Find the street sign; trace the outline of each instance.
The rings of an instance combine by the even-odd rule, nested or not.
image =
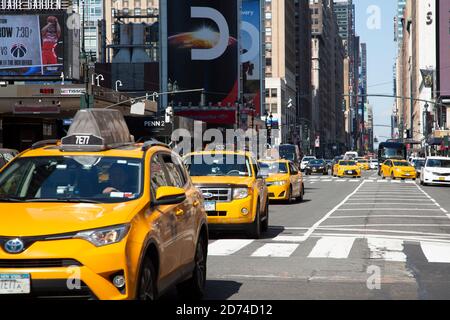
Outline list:
[[[316,136],[315,142],[315,146],[316,148],[320,148],[320,136]]]

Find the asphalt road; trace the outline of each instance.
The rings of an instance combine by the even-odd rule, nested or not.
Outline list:
[[[206,299],[270,299],[450,299],[450,187],[422,187],[413,182],[382,180],[373,171],[364,173],[362,179],[340,179],[324,176],[305,177],[306,194],[304,202],[291,205],[277,203],[270,205],[270,230],[262,239],[252,240],[238,234],[228,235],[216,235],[209,243],[207,290]]]

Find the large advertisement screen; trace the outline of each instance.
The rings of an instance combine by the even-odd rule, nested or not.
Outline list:
[[[438,69],[439,81],[439,87],[440,95],[444,97],[450,97],[450,1],[446,0],[440,0],[439,3],[439,61]]]
[[[204,102],[200,92],[173,95],[168,99],[176,106],[180,105],[187,106],[200,106],[202,101],[207,106],[233,106],[239,97],[239,52],[238,41],[239,35],[238,0],[186,0],[184,1],[167,1],[168,66],[168,82],[176,85],[180,90],[205,88]]]
[[[63,71],[64,53],[64,14],[48,13],[50,14],[28,14],[6,15],[0,14],[0,77],[59,77]]]
[[[260,115],[262,108],[261,99],[262,71],[261,20],[261,0],[242,0],[241,31],[241,44],[242,54],[241,58],[243,66],[243,91],[244,103],[252,105],[255,109],[255,115]]]

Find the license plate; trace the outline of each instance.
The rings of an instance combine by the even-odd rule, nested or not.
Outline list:
[[[447,179],[444,177],[439,177],[439,181],[444,181]]]
[[[0,274],[0,294],[26,294],[30,293],[30,274]]]
[[[205,210],[208,211],[216,211],[216,202],[212,201],[205,201]]]

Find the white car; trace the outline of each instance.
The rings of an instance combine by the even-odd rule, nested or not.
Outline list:
[[[304,157],[303,158],[301,162],[300,168],[302,172],[304,171],[309,162],[309,161],[318,159],[314,156],[306,156]]]
[[[421,185],[438,184],[443,184],[450,185],[450,157],[427,157],[424,167],[423,166],[421,170],[420,181]]]
[[[378,169],[379,165],[378,160],[374,159],[371,159],[369,163],[369,165],[371,170],[375,170]]]

